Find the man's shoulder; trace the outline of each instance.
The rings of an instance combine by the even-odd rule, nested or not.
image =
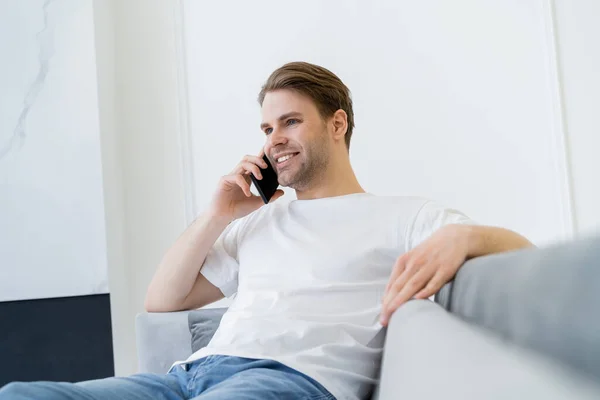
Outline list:
[[[236,225],[236,228],[241,229],[273,214],[277,210],[284,210],[287,206],[284,201],[279,201],[279,200],[272,203],[266,204],[262,206],[256,210],[245,216],[236,220],[231,223]]]
[[[372,197],[374,197],[386,201],[397,203],[411,203],[409,204],[418,203],[424,203],[432,200],[425,197],[413,195],[376,195]]]
[[[419,196],[397,195],[376,195],[372,197],[372,201],[378,204],[385,205],[386,204],[396,209],[412,209],[416,207],[419,208],[428,203],[432,201],[427,198]]]

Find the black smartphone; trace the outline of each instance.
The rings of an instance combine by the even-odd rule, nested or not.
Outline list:
[[[267,204],[276,191],[279,185],[277,175],[268,158],[266,155],[263,155],[263,159],[267,165],[266,169],[261,168],[262,178],[263,179],[259,180],[255,177],[253,173],[250,174],[251,179],[258,191],[265,204]]]

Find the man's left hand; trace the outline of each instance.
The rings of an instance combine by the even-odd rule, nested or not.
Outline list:
[[[428,298],[438,292],[444,284],[451,280],[468,257],[468,232],[469,226],[463,225],[446,225],[438,230],[429,238],[397,259],[383,297],[383,303],[381,315],[381,324],[387,326],[391,315],[398,307],[413,297],[420,299]]]

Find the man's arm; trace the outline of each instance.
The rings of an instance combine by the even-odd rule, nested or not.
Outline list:
[[[482,226],[466,225],[456,225],[456,229],[465,231],[462,234],[466,236],[468,245],[467,254],[467,259],[497,253],[531,247],[535,247],[528,239],[512,231],[503,228]]]
[[[199,273],[209,251],[229,223],[227,218],[204,214],[191,224],[164,256],[149,286],[145,301],[145,309],[149,312],[169,312],[201,307],[223,298],[223,293],[215,286],[210,283],[203,275]]]
[[[200,272],[209,252],[219,237],[230,223],[255,211],[263,205],[262,198],[251,193],[249,173],[253,173],[259,179],[263,179],[259,169],[268,167],[261,156],[246,155],[229,175],[222,177],[207,212],[196,220],[180,237],[164,256],[149,286],[145,301],[145,309],[149,312],[167,312],[198,308],[223,298],[221,290],[211,283]],[[283,190],[278,190],[271,199],[271,203],[283,195]]]
[[[384,295],[381,316],[381,323],[386,326],[391,315],[399,306],[413,297],[424,300],[439,291],[444,284],[453,279],[457,271],[467,259],[490,254],[525,248],[534,246],[526,238],[512,231],[501,228],[471,225],[451,224],[442,227],[431,236],[413,249],[400,256],[396,262]]]

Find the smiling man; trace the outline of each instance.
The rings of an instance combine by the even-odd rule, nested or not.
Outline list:
[[[377,196],[364,192],[350,164],[349,148],[355,122],[349,89],[332,72],[312,64],[298,62],[285,65],[272,73],[259,95],[265,139],[264,151],[276,170],[280,185],[295,189],[297,199],[289,201],[279,200],[284,191],[278,190],[267,206],[250,191],[249,173],[261,180],[262,154],[245,156],[237,166],[220,180],[208,209],[193,222],[165,255],[149,287],[145,304],[149,312],[166,312],[198,308],[225,297],[237,294],[210,343],[164,375],[145,374],[73,384],[35,383],[10,385],[0,392],[0,399],[142,399],[151,398],[180,399],[358,399],[367,397],[376,381],[383,343],[382,330],[395,310],[410,298],[429,298],[451,279],[467,258],[532,246],[523,236],[501,228],[478,226],[461,213],[422,198]]]

